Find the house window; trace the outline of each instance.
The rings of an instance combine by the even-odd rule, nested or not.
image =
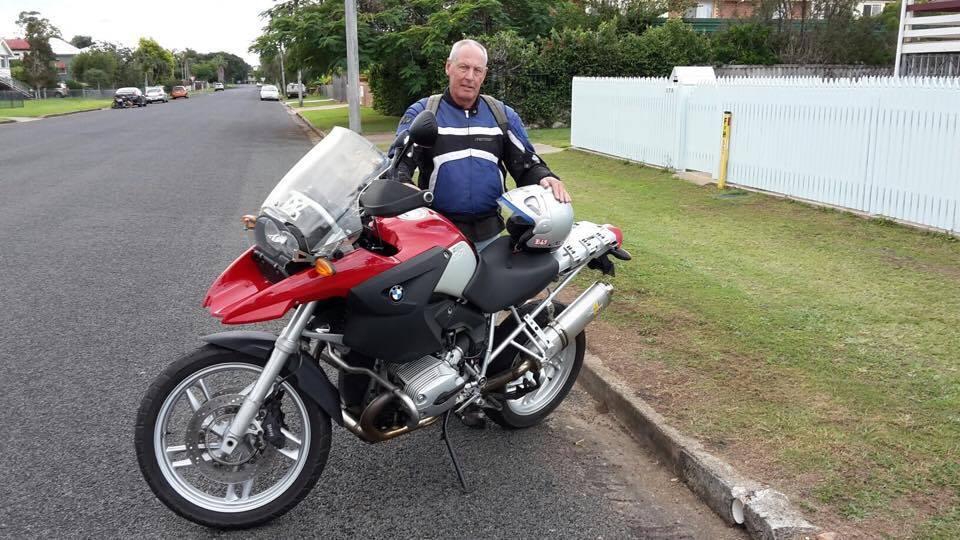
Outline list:
[[[873,6],[869,4],[865,4],[862,8],[862,15],[865,17],[869,17],[873,15]]]

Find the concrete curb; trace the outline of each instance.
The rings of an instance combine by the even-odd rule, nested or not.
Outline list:
[[[290,115],[295,117],[295,119],[301,126],[312,134],[310,138],[312,143],[315,144],[325,137],[326,135],[323,131],[318,129],[299,112],[295,110],[282,100],[281,103]]]
[[[56,113],[45,115],[40,116],[39,118],[51,118],[71,115],[89,112],[105,110],[109,110],[111,108],[107,107],[106,108],[84,109],[84,110],[64,112],[65,113]]]
[[[700,443],[680,433],[647,403],[641,399],[616,375],[604,366],[599,358],[587,352],[578,382],[596,400],[606,405],[624,425],[634,438],[647,446],[716,513],[731,525],[744,525],[752,538],[763,540],[811,539],[820,531],[817,527],[805,520],[798,510],[792,507],[785,495],[739,474],[733,467],[705,451]]]

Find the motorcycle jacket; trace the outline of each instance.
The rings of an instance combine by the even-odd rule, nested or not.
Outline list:
[[[506,191],[505,172],[510,172],[518,186],[535,185],[546,176],[555,176],[536,153],[528,138],[520,118],[513,109],[488,96],[480,96],[471,108],[465,110],[455,103],[447,89],[442,96],[422,99],[410,106],[402,118],[396,133],[404,131],[419,113],[434,106],[439,130],[437,139],[432,148],[425,148],[404,157],[399,168],[399,180],[411,182],[414,169],[419,168],[418,186],[422,189],[430,189],[434,195],[433,208],[452,220],[473,242],[493,237],[505,228],[496,200]],[[507,121],[498,122],[498,116]],[[492,107],[503,108],[495,112]]]

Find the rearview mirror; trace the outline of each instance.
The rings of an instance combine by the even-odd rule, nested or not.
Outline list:
[[[418,114],[409,127],[409,135],[411,140],[416,144],[423,147],[432,147],[438,135],[438,127],[436,117],[433,112],[426,110]]]

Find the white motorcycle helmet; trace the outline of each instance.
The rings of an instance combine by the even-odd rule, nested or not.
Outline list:
[[[558,202],[550,189],[537,185],[532,185],[513,189],[503,194],[498,201],[503,209],[506,219],[506,228],[512,239],[512,245],[515,250],[534,251],[554,251],[562,245],[572,229],[574,216],[571,204]]]

